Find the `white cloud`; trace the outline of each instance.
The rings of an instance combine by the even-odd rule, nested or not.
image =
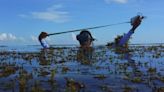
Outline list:
[[[0,41],[12,41],[17,39],[16,36],[10,33],[0,33]]]
[[[128,0],[105,0],[105,2],[109,3],[113,3],[112,2],[124,4],[128,2]]]
[[[60,22],[64,22],[68,21],[68,16],[66,16],[67,14],[67,12],[53,11],[47,11],[45,12],[32,12],[32,14],[33,18],[38,19],[49,21],[60,23]]]
[[[32,42],[36,43],[40,42],[38,40],[38,37],[32,35],[31,38]]]
[[[39,44],[38,37],[37,36],[33,36],[33,35],[28,38],[24,37],[18,37],[10,33],[0,33],[0,43],[7,44],[17,44],[15,45],[24,44]],[[48,37],[47,36],[46,40],[49,44],[50,43],[53,41]]]
[[[47,11],[52,11],[63,8],[64,7],[60,4],[56,5],[54,5],[48,8],[47,7]]]
[[[69,20],[68,12],[59,10],[60,9],[62,8],[62,5],[54,5],[50,7],[49,7],[43,11],[36,11],[32,12],[28,15],[29,14],[20,14],[19,16],[23,18],[30,17],[30,18],[42,20],[47,21],[59,23],[70,21]]]
[[[17,37],[14,35],[10,33],[0,33],[0,41],[3,42],[8,42],[12,41],[21,42],[26,42],[26,39],[22,37]]]

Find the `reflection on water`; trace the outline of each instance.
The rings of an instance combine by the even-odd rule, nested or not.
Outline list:
[[[85,65],[93,63],[93,60],[94,48],[90,47],[86,48],[79,48],[79,49],[77,53],[77,61],[78,61],[82,64],[87,64]]]
[[[164,61],[163,63],[164,57],[164,46],[161,45],[157,46],[142,46],[144,45],[136,46],[129,46],[128,51],[121,52],[117,53],[119,52],[114,48],[102,46],[98,46],[93,48],[83,49],[75,47],[56,47],[49,49],[42,49],[38,46],[24,46],[15,48],[7,47],[0,47],[1,51],[0,52],[0,92],[33,92],[53,92],[51,91],[58,92],[96,92],[143,92],[144,89],[147,92],[164,92]]]

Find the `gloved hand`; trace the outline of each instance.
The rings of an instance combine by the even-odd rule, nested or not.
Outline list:
[[[48,36],[49,35],[45,32],[41,32],[38,38],[40,41]]]
[[[139,16],[139,15],[131,19],[131,25],[132,25],[134,30],[141,24],[142,20],[144,17],[143,16]]]

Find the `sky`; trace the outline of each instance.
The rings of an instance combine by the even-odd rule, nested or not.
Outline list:
[[[40,32],[44,31],[48,33],[62,32],[71,30],[104,25],[130,21],[130,19],[138,14],[146,16],[146,17],[142,22],[135,32],[130,40],[131,43],[164,43],[164,30],[163,26],[164,14],[164,0],[0,0],[0,45],[40,45],[37,38]],[[112,42],[117,35],[121,35],[128,32],[132,26],[128,23],[124,23],[126,24],[112,26],[98,29],[89,30],[97,40],[93,43],[97,45],[101,44],[105,44],[108,42]],[[75,31],[74,33],[70,33],[58,35],[51,36],[46,39],[49,44],[78,44],[78,42],[74,36],[80,33]]]

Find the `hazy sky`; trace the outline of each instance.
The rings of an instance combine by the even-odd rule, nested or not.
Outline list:
[[[111,24],[120,22],[129,21],[131,17],[136,16],[139,12],[148,17],[142,22],[142,23],[136,31],[134,35],[132,36],[131,43],[164,43],[164,4],[164,0],[0,0],[0,45],[18,45],[39,44],[37,38],[41,31],[44,31],[48,33],[60,32],[70,30],[101,25]],[[131,27],[130,23],[121,25],[114,26],[98,29],[90,30],[92,34],[96,37],[97,41],[93,42],[96,44],[105,44],[110,41],[114,41],[113,40],[115,36],[120,35],[129,31]],[[57,35],[47,38],[47,41],[51,44],[78,44],[77,40],[73,40],[72,33]],[[76,32],[73,34],[77,34],[80,32]]]

